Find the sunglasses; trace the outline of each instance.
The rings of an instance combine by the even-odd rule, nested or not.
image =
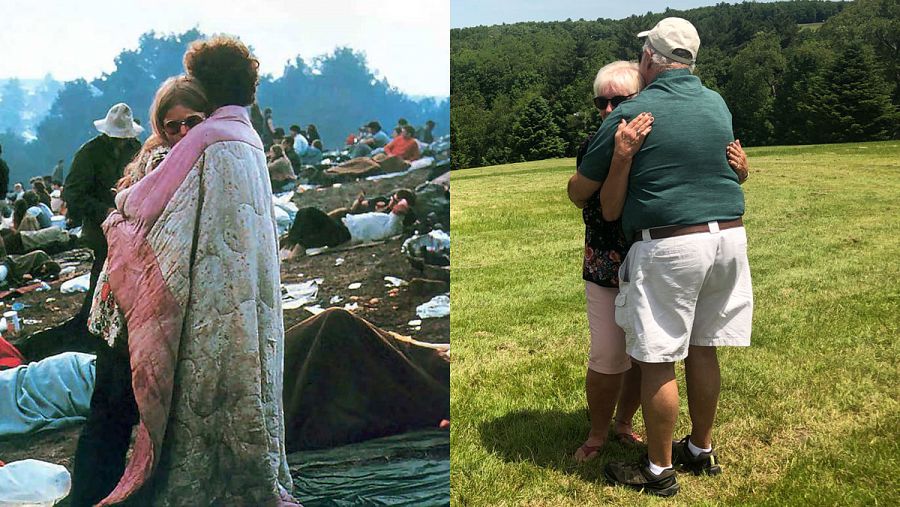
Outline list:
[[[601,111],[606,110],[607,104],[611,104],[613,109],[623,102],[633,97],[633,94],[626,96],[616,96],[612,98],[608,99],[604,97],[596,97],[592,100],[596,108]]]
[[[164,129],[168,135],[176,135],[180,133],[182,126],[186,126],[188,130],[195,127],[204,121],[203,117],[199,115],[191,115],[183,120],[172,120],[165,123]]]

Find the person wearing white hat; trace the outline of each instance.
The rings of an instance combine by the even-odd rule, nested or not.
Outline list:
[[[104,118],[94,121],[94,126],[101,133],[80,147],[74,157],[69,173],[66,178],[62,197],[68,209],[67,216],[71,225],[82,224],[82,237],[87,246],[93,250],[94,256],[89,289],[86,294],[86,298],[78,317],[86,319],[95,286],[107,254],[107,244],[100,225],[115,205],[113,189],[123,174],[124,168],[140,149],[141,143],[135,138],[143,132],[143,128],[134,121],[132,110],[127,104],[119,103],[111,107]]]
[[[639,71],[647,85],[641,93],[612,110],[591,142],[578,169],[580,175],[600,184],[627,181],[627,192],[623,199],[608,203],[601,192],[604,215],[620,213],[625,236],[632,243],[619,272],[619,293],[615,301],[615,321],[626,333],[626,352],[641,369],[641,395],[648,454],[637,463],[608,463],[604,476],[612,483],[663,496],[675,495],[679,489],[673,465],[695,474],[715,475],[722,471],[712,445],[712,430],[719,394],[720,380],[716,346],[749,346],[753,303],[746,237],[743,226],[744,200],[740,183],[746,176],[728,166],[731,153],[726,147],[734,140],[730,112],[719,94],[704,87],[692,73],[701,43],[698,33],[688,20],[668,17],[638,36],[646,38],[639,62]],[[618,124],[632,120],[644,111],[653,114],[653,125],[631,165],[623,168],[611,163]],[[672,441],[679,403],[674,364],[684,359],[692,433],[679,441]]]

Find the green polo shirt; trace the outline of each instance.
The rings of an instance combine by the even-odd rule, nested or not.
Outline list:
[[[737,176],[728,164],[726,156],[726,145],[734,140],[731,114],[723,100],[717,93],[702,86],[700,80],[686,69],[677,69],[662,73],[636,97],[620,104],[606,119],[593,139],[578,169],[583,176],[595,181],[605,181],[609,171],[617,126],[623,118],[628,122],[642,112],[651,112],[654,118],[652,129],[641,149],[634,157],[628,183],[627,195],[622,214],[623,230],[629,240],[641,229],[673,225],[697,224],[717,220],[733,220],[744,214],[744,198]]]

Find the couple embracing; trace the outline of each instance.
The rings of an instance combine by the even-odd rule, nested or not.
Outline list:
[[[263,143],[251,126],[246,107],[254,102],[258,78],[258,62],[242,42],[225,36],[193,43],[183,58],[186,74],[166,81],[157,93],[149,114],[153,132],[116,187],[115,205],[101,225],[110,249],[93,298],[88,327],[107,341],[98,353],[95,388],[89,417],[79,440],[74,466],[72,505],[299,505],[290,497],[291,484],[285,454],[282,400],[283,330],[277,238]],[[137,429],[131,457],[125,463],[134,425]]]
[[[747,159],[739,142],[734,140],[730,113],[720,95],[704,87],[692,73],[700,42],[695,26],[681,18],[665,18],[652,29],[637,35],[646,39],[637,64],[618,61],[601,69],[594,83],[595,103],[604,118],[600,128],[579,154],[577,171],[568,182],[568,197],[583,210],[586,232],[584,272],[591,339],[586,386],[591,423],[590,435],[574,456],[582,462],[596,457],[607,439],[607,426],[616,408],[613,431],[616,440],[635,445],[642,443],[631,427],[632,418],[641,405],[645,422],[647,455],[636,463],[608,463],[604,473],[609,482],[667,497],[679,492],[675,469],[712,475],[722,472],[711,439],[720,386],[717,346],[749,346],[753,300],[743,223],[744,201],[740,185],[748,175]],[[672,441],[679,404],[674,364],[684,359],[691,432],[679,441]]]

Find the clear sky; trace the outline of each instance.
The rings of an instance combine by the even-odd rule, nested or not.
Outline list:
[[[570,18],[574,20],[582,19],[593,20],[600,18],[619,19],[633,15],[651,12],[662,12],[668,7],[679,10],[715,5],[722,0],[648,0],[642,1],[602,0],[452,0],[451,28],[456,28],[528,21],[556,21]],[[733,0],[724,3],[742,3]]]
[[[114,69],[114,57],[124,49],[136,49],[140,35],[151,30],[161,33],[181,33],[195,26],[205,33],[227,33],[236,35],[253,48],[261,63],[262,72],[279,76],[286,62],[299,55],[306,61],[344,45],[366,53],[370,68],[405,93],[412,95],[448,96],[450,91],[449,68],[449,38],[450,0],[245,0],[240,2],[227,0],[3,0],[1,37],[0,77],[40,78],[50,72],[56,79],[69,80],[80,77],[91,79]]]

